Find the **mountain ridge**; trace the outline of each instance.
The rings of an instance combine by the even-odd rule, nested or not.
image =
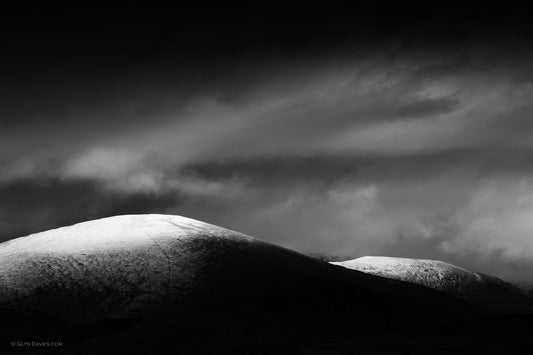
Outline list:
[[[507,313],[522,312],[533,312],[533,299],[527,296],[516,286],[499,278],[468,270],[449,263],[437,260],[404,258],[380,256],[366,256],[356,259],[330,263],[351,269],[371,274],[426,286],[451,295],[472,303],[480,305],[492,311]]]
[[[67,352],[92,353],[104,348],[109,352],[126,351],[133,353],[152,352],[154,345],[161,344],[161,353],[263,353],[268,349],[308,354],[308,349],[331,347],[345,351],[355,348],[375,349],[374,336],[389,337],[399,343],[399,347],[412,347],[413,335],[424,338],[428,331],[438,334],[456,328],[450,324],[473,324],[477,329],[478,319],[491,315],[453,296],[419,285],[372,275],[330,264],[234,231],[184,217],[167,215],[126,215],[85,222],[19,238],[0,244],[0,347],[7,347],[15,339],[63,339],[68,345]]]

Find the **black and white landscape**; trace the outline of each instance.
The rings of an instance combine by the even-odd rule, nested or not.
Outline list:
[[[81,223],[19,238],[0,244],[1,339],[5,350],[51,350],[53,346],[30,346],[37,342],[61,343],[60,351],[90,354],[100,352],[153,353],[239,353],[332,353],[336,354],[384,352],[461,353],[465,351],[492,353],[530,351],[529,340],[533,317],[533,299],[501,280],[472,273],[445,263],[403,259],[365,258],[333,265],[240,233],[184,217],[169,215],[123,215]]]
[[[52,3],[30,1],[1,6],[0,13],[0,350],[7,353],[156,354],[397,354],[533,353],[533,303],[533,12],[524,4],[476,2],[322,2],[174,3],[125,1]]]

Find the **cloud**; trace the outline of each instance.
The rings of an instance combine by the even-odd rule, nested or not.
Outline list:
[[[152,212],[163,212],[170,206],[178,206],[182,197],[177,192],[171,195],[164,195],[146,194],[138,192],[125,194],[117,191],[113,192],[102,188],[98,181],[90,180],[67,180],[37,177],[39,178],[20,180],[0,186],[0,241],[44,230],[63,226],[87,220],[121,214],[143,213]]]
[[[66,162],[60,175],[66,179],[91,179],[100,181],[109,188],[120,191],[145,192],[157,192],[161,186],[162,172],[155,168],[153,169],[147,168],[143,161],[147,159],[138,152],[124,149],[98,147],[90,150],[73,159]]]
[[[533,196],[531,192],[532,182],[528,177],[517,181],[513,179],[490,181],[484,184],[472,193],[467,203],[453,218],[453,222],[457,227],[457,235],[441,243],[440,247],[446,252],[459,254],[475,252],[487,256],[497,255],[504,259],[512,261],[531,260],[533,256],[533,241],[531,234],[533,227]]]
[[[85,109],[80,105],[58,115],[58,120],[39,120],[9,127],[0,133],[2,151],[0,159],[8,162],[1,174],[4,180],[36,174],[55,174],[57,168],[70,178],[77,174],[113,180],[120,179],[119,175],[132,175],[138,170],[139,187],[159,178],[156,171],[189,163],[288,156],[309,156],[326,154],[383,155],[415,154],[509,144],[508,139],[525,144],[529,141],[527,114],[533,92],[529,83],[508,83],[509,71],[527,72],[527,67],[481,73],[471,70],[459,76],[449,71],[432,77],[417,75],[422,67],[440,64],[439,58],[365,58],[339,63],[318,62],[282,75],[261,76],[258,82],[194,92],[183,96],[181,90],[169,90],[156,100],[154,92],[144,96],[140,93],[115,99],[112,105],[106,102]],[[227,93],[231,93],[236,98],[228,100]]]
[[[399,108],[396,113],[398,117],[420,117],[425,118],[437,115],[440,115],[450,113],[456,109],[459,106],[460,102],[454,98],[446,97],[438,97],[436,98],[429,98],[424,100],[420,100],[405,104],[405,106]]]

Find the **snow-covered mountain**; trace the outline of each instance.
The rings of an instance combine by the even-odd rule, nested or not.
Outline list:
[[[135,317],[157,311],[158,306],[179,298],[196,290],[208,275],[207,269],[213,267],[224,254],[233,254],[256,245],[263,245],[260,241],[247,236],[184,217],[156,215],[127,215],[87,222],[35,234],[0,244],[0,303],[30,309],[44,309],[55,314],[71,317],[98,319],[112,317]]]
[[[226,349],[237,346],[242,350],[264,345],[297,344],[341,337],[352,337],[362,331],[381,331],[385,329],[442,323],[450,319],[459,319],[476,314],[467,305],[445,294],[416,285],[369,275],[332,265],[227,229],[183,217],[164,215],[127,215],[95,220],[31,235],[0,244],[0,338],[12,339],[27,334],[65,334],[76,341],[118,331],[122,338],[120,350],[127,341],[131,348],[152,346],[154,339],[171,347],[211,347],[215,349]]]
[[[11,341],[65,341],[65,353],[118,353],[264,353],[271,350],[283,353],[348,353],[361,350],[433,349],[433,344],[470,348],[473,341],[489,331],[493,334],[526,334],[531,321],[528,317],[501,319],[453,296],[424,286],[369,274],[321,261],[240,233],[184,217],[165,215],[128,215],[95,220],[31,235],[0,244],[0,350],[10,350]],[[436,263],[433,267],[444,281],[439,283],[428,276],[424,278],[449,293],[444,285],[454,284],[455,288],[478,293],[502,290],[502,301],[508,287],[482,275],[473,274]],[[485,344],[483,349],[496,350],[508,340],[522,346],[523,338],[496,339]],[[478,289],[471,284],[475,281],[484,286]],[[402,268],[395,266],[391,270],[395,272]],[[509,303],[519,298],[509,297]]]
[[[357,259],[339,262],[331,262],[333,264],[374,275],[414,283],[438,290],[491,310],[501,312],[512,312],[533,311],[533,299],[525,296],[521,290],[515,286],[498,278],[471,271],[445,262],[434,260],[416,259],[376,256],[366,256]]]

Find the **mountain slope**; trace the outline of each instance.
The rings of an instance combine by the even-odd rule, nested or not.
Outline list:
[[[54,335],[75,344],[81,341],[109,341],[123,351],[126,342],[133,349],[151,346],[156,343],[203,352],[237,349],[245,351],[256,348],[292,346],[330,339],[351,338],[362,332],[383,332],[398,329],[417,329],[471,317],[477,314],[466,304],[439,292],[416,285],[369,275],[329,264],[236,232],[184,217],[163,215],[131,215],[100,219],[31,235],[0,244],[0,333],[5,342],[16,337]],[[113,341],[115,336],[127,337],[127,341]]]
[[[442,261],[418,259],[367,256],[352,260],[340,262],[331,262],[333,264],[374,275],[414,283],[438,290],[493,311],[509,313],[529,311],[533,311],[533,300],[523,294],[517,287],[498,278],[470,271]]]

